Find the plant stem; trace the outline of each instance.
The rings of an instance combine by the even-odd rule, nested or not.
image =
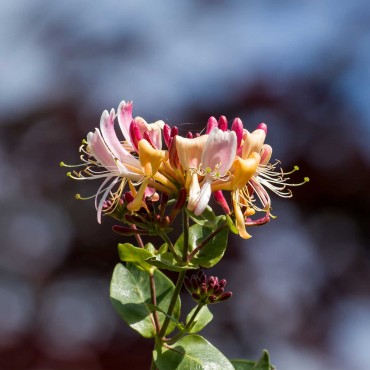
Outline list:
[[[142,239],[140,235],[139,234],[135,234],[135,238],[139,246],[139,247],[144,249],[144,244]],[[137,229],[135,225],[131,225],[130,227],[135,230]]]
[[[150,271],[149,275],[150,279],[150,286],[151,300],[153,305],[156,306],[157,306],[156,288],[155,283],[154,275],[153,271]],[[154,311],[152,314],[154,319],[155,329],[156,333],[159,333],[160,329],[160,325],[157,311]]]
[[[175,343],[177,341],[183,336],[186,335],[187,332],[193,322],[196,318],[199,312],[202,308],[205,305],[202,303],[198,303],[197,307],[193,314],[186,325],[183,331],[177,334],[166,342],[166,343],[170,345]]]
[[[183,210],[183,226],[184,242],[182,259],[185,263],[186,262],[188,261],[188,257],[189,239],[189,217],[184,208]]]
[[[171,240],[169,238],[166,233],[163,233],[160,235],[162,238],[167,244],[177,263],[182,263],[182,261],[177,254],[175,250]]]
[[[153,356],[152,357],[152,358],[150,370],[157,370],[157,368],[155,364]]]
[[[151,299],[153,306],[157,306],[156,288],[155,283],[154,275],[153,271],[150,271],[149,273],[150,283],[150,287]],[[152,312],[155,328],[157,334],[160,330],[160,327],[158,315],[157,311]],[[144,244],[142,239],[140,235],[136,234],[135,237],[139,247],[144,249]],[[131,225],[132,230],[133,229],[137,229],[135,225]]]
[[[188,329],[191,325],[195,319],[199,312],[201,310],[204,305],[204,303],[199,302],[196,309],[186,325],[185,329]]]
[[[189,263],[193,257],[203,248],[206,244],[220,232],[227,227],[227,222],[226,222],[221,225],[204,239],[201,243],[199,243],[195,249],[188,255],[187,260]]]
[[[175,307],[178,296],[182,287],[186,272],[186,270],[184,270],[179,273],[178,277],[172,297],[167,313],[168,316],[166,316],[162,327],[158,335],[160,337],[158,338],[163,338],[170,322],[170,320],[169,316],[171,316]]]

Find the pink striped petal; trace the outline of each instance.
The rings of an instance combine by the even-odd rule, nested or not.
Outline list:
[[[96,129],[94,133],[90,132],[87,136],[88,147],[91,153],[95,159],[107,169],[112,170],[116,168],[116,164],[114,158],[112,154],[107,147],[100,133],[99,129]]]
[[[113,108],[109,115],[106,109],[102,114],[100,122],[100,127],[103,139],[114,156],[118,159],[123,163],[126,163],[138,167],[139,163],[137,159],[132,156],[122,145],[118,139],[114,127],[115,112]]]
[[[235,158],[236,152],[237,139],[236,135],[234,131],[223,131],[215,127],[209,136],[207,141],[204,147],[201,158],[202,167],[205,168],[209,167],[213,171],[219,164],[219,171],[221,176],[224,176],[231,166]]]
[[[129,134],[130,125],[133,119],[132,114],[132,102],[128,102],[122,101],[119,105],[118,110],[117,112],[119,125],[124,136],[126,141],[131,145],[130,132]]]

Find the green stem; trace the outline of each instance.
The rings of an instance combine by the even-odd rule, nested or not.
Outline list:
[[[170,318],[169,318],[172,314],[176,304],[177,299],[179,295],[181,288],[182,287],[186,272],[186,270],[184,270],[179,273],[178,277],[172,297],[167,313],[168,316],[166,316],[162,327],[158,335],[159,338],[163,338],[165,335],[167,329],[170,322]]]
[[[182,258],[183,262],[187,262],[188,261],[188,257],[189,239],[189,217],[184,208],[183,211],[183,228],[184,240],[183,253]]]
[[[185,335],[191,326],[191,325],[196,318],[198,314],[204,305],[203,303],[198,303],[197,307],[193,314],[186,325],[183,331],[177,334],[166,342],[170,345],[173,344],[177,341],[183,336]]]
[[[199,302],[196,309],[193,314],[189,320],[190,321],[186,324],[185,329],[189,329],[191,325],[200,311],[204,305],[204,303]]]
[[[167,244],[177,263],[182,264],[182,260],[180,258],[177,254],[175,250],[171,240],[169,238],[166,233],[159,234],[162,238]]]
[[[155,364],[153,356],[152,357],[152,358],[150,370],[157,370],[157,368]]]
[[[156,288],[155,283],[154,275],[153,271],[150,271],[149,275],[150,279],[150,286],[151,300],[153,305],[156,306],[157,306]],[[157,311],[154,311],[152,314],[153,316],[156,334],[157,333],[160,331],[160,325]]]
[[[187,260],[189,263],[193,257],[212,239],[220,232],[227,227],[228,227],[227,222],[226,222],[221,225],[214,231],[205,238],[202,242],[198,244],[196,248],[188,255]]]

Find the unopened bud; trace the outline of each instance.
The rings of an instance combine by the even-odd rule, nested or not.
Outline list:
[[[212,295],[208,297],[209,302],[211,303],[215,303],[217,300],[217,296],[216,295]]]
[[[171,167],[176,168],[178,168],[180,163],[179,160],[177,152],[176,143],[176,136],[174,136],[174,137],[170,139],[169,144],[168,154],[169,156],[169,160]]]
[[[260,129],[264,131],[267,136],[268,128],[267,130],[267,125],[264,123],[260,123],[257,127],[257,129]]]
[[[132,202],[134,199],[134,197],[131,192],[128,192],[124,193],[124,198],[127,204]]]
[[[226,284],[226,280],[224,279],[223,279],[219,281],[219,286],[222,288],[224,288]]]
[[[207,285],[205,284],[201,284],[200,289],[201,296],[204,297],[207,295]]]
[[[193,290],[198,290],[199,288],[198,282],[195,276],[193,275],[191,278],[191,285]]]
[[[192,298],[197,301],[200,299],[200,295],[198,293],[194,292],[192,294]]]
[[[221,301],[225,301],[232,297],[232,292],[228,291],[230,292],[225,292],[221,295],[218,297],[218,301],[221,302]]]
[[[183,188],[179,191],[177,200],[172,210],[170,217],[171,220],[173,220],[176,216],[183,208],[186,202],[187,194],[187,192],[185,188]]]
[[[164,226],[168,226],[171,222],[171,220],[169,216],[165,216],[162,221],[162,222]]]
[[[171,139],[172,138],[177,135],[178,135],[178,130],[177,126],[173,126],[171,130],[170,137],[171,135]]]
[[[145,230],[133,229],[134,228],[118,225],[114,225],[112,228],[113,231],[118,234],[127,236],[140,235],[146,235],[149,233]]]
[[[171,128],[168,124],[164,124],[163,131],[163,135],[165,143],[167,147],[168,149],[169,147],[169,143],[171,136]]]
[[[190,292],[192,291],[192,288],[191,279],[186,276],[185,275],[184,281],[184,285],[186,289]]]
[[[235,132],[237,137],[237,148],[239,148],[240,147],[243,135],[243,124],[240,118],[235,118],[232,124],[232,126],[231,130]]]
[[[225,116],[220,116],[218,122],[218,128],[223,131],[226,131],[228,128],[228,122]]]
[[[129,130],[130,135],[132,144],[136,151],[138,152],[138,144],[141,139],[143,139],[142,135],[139,128],[139,125],[133,120],[130,125]]]
[[[166,206],[168,202],[169,198],[168,194],[164,192],[163,191],[161,195],[160,208],[160,213],[161,217],[163,217],[165,213]]]
[[[228,204],[224,196],[222,191],[220,190],[218,190],[213,192],[213,195],[216,201],[223,209],[226,214],[230,214],[231,212]]]
[[[208,134],[216,127],[218,127],[218,123],[215,117],[211,116],[208,120],[207,124],[206,133],[207,134]]]

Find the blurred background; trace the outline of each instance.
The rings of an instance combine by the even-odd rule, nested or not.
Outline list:
[[[367,0],[337,1],[333,0],[163,1],[91,1],[3,0],[0,10],[0,260],[0,369],[71,369],[149,369],[152,342],[141,338],[118,319],[109,302],[109,280],[118,258],[116,245],[124,240],[111,232],[112,220],[106,218],[98,226],[93,201],[76,201],[74,194],[91,195],[97,190],[98,182],[72,182],[58,165],[61,160],[71,164],[79,162],[78,148],[83,138],[98,125],[102,110],[117,107],[121,100],[134,100],[134,115],[142,116],[149,122],[160,119],[187,132],[189,122],[201,130],[210,115],[242,118],[245,126],[251,131],[262,121],[270,127],[266,142],[274,148],[273,158],[280,159],[285,170],[297,164],[301,169],[294,178],[298,182],[307,175],[312,181],[294,191],[294,199],[286,200],[273,196],[274,213],[278,218],[262,228],[250,229],[253,238],[247,241],[232,237],[224,261],[208,272],[227,279],[234,296],[229,302],[213,307],[214,323],[202,333],[229,357],[257,358],[264,347],[270,350],[272,361],[279,370],[368,370],[370,361],[370,271],[369,246],[370,88],[370,5]]]

